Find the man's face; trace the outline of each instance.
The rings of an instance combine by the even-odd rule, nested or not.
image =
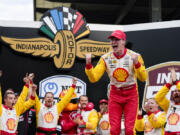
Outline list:
[[[15,104],[15,95],[13,94],[8,94],[6,99],[5,97],[5,101],[4,99],[5,102],[5,105],[10,108],[12,108]]]
[[[87,104],[88,104],[88,98],[84,96],[83,95],[80,99],[79,104],[80,102],[81,109],[85,109]]]
[[[103,110],[105,112],[107,112],[108,106],[108,104],[106,103],[102,103],[99,105],[100,111]]]
[[[180,102],[180,91],[176,89],[177,90],[173,91],[172,96],[173,101],[177,104],[179,104]]]
[[[111,38],[111,43],[113,50],[114,53],[119,56],[123,54],[124,53],[125,43],[126,41],[118,39],[114,37]]]
[[[158,105],[154,99],[149,99],[147,102],[149,109],[150,112],[153,112],[158,111]]]
[[[45,105],[46,103],[47,107],[51,107],[53,104],[53,94],[49,93],[46,95],[44,101],[45,99]]]

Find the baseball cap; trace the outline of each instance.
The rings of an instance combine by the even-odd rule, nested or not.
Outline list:
[[[101,99],[103,100],[100,100],[99,104],[103,103],[107,103],[108,105],[108,101],[105,99]]]
[[[115,31],[111,33],[111,35],[107,38],[110,39],[114,37],[118,39],[121,39],[126,40],[126,35],[123,31],[119,30],[115,30]]]

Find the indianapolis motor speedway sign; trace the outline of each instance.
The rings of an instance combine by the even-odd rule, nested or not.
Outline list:
[[[90,34],[90,30],[83,15],[79,12],[70,8],[64,7],[57,7],[59,8],[55,8],[48,11],[42,16],[41,20],[43,23],[41,27],[40,26],[40,31],[44,33],[47,37],[33,38],[17,38],[1,36],[2,40],[10,45],[11,48],[16,51],[19,52],[33,55],[34,56],[38,56],[46,58],[46,57],[53,58],[56,68],[63,69],[68,69],[72,67],[75,61],[75,58],[78,57],[84,59],[86,53],[91,53],[92,57],[104,55],[103,54],[108,52],[112,49],[109,42],[103,42],[86,39],[82,38]]]

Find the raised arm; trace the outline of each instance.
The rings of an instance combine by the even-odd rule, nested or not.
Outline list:
[[[26,111],[30,108],[35,104],[35,94],[37,89],[37,85],[33,84],[33,85],[29,87],[32,87],[32,92],[28,101],[24,102],[21,98],[22,97],[19,98],[17,104],[16,102],[15,108],[18,116],[19,115],[20,115]]]
[[[154,113],[148,113],[148,119],[151,124],[153,127],[154,128],[160,128],[164,127],[164,126],[166,122],[166,116],[165,112],[162,112],[157,118]]]
[[[100,59],[98,63],[94,69],[93,65],[91,63],[91,55],[87,54],[86,55],[86,65],[85,72],[88,77],[89,81],[93,83],[97,82],[102,76],[104,73],[106,69],[106,66],[104,61],[102,57]]]
[[[155,99],[159,106],[166,112],[168,111],[169,106],[170,102],[166,97],[166,96],[170,90],[170,89],[173,84],[177,84],[175,85],[179,86],[179,83],[174,81],[176,80],[176,74],[174,69],[172,67],[171,72],[170,79],[169,83],[168,83],[161,88],[161,90],[159,90],[155,97]]]
[[[68,90],[67,94],[63,97],[61,101],[60,101],[55,105],[57,105],[58,113],[59,115],[61,113],[66,106],[70,101],[72,97],[75,90],[76,85],[77,81],[74,77],[72,80],[73,84],[72,85]]]
[[[26,73],[26,75],[23,79],[24,83],[25,81],[25,87],[24,85],[23,92],[25,92],[21,94],[21,97],[22,101],[26,102],[24,101],[29,99],[32,92],[32,88],[34,76],[34,73],[29,73],[31,74]]]
[[[172,86],[168,83],[169,84],[164,85],[158,92],[155,97],[155,99],[159,106],[160,106],[166,113],[169,107],[170,102],[166,97],[166,96],[168,93],[171,87]]]
[[[143,82],[146,81],[147,77],[147,73],[145,67],[144,62],[141,56],[142,55],[138,55],[134,54],[133,53],[132,58],[134,65],[135,74],[139,80]]]

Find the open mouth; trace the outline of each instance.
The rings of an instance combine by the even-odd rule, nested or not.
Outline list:
[[[118,45],[113,45],[112,48],[114,49],[118,47]]]
[[[151,112],[153,109],[152,107],[149,108]]]
[[[176,94],[174,98],[179,98],[178,94],[177,96]]]

